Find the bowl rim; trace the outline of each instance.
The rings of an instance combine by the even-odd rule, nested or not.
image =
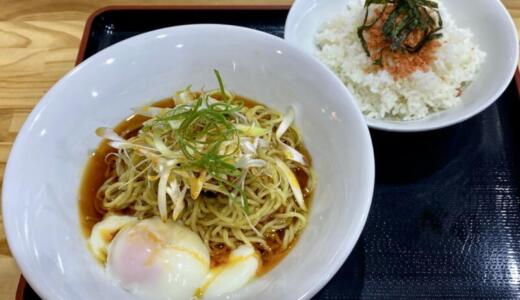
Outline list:
[[[38,280],[37,275],[24,259],[25,252],[22,248],[23,243],[19,243],[15,236],[16,224],[16,212],[20,211],[20,205],[16,205],[17,201],[11,201],[11,186],[15,185],[16,166],[14,164],[14,157],[20,150],[22,140],[27,135],[31,125],[46,107],[51,98],[50,94],[55,90],[60,88],[85,67],[95,63],[96,59],[105,53],[127,46],[137,40],[146,40],[159,34],[187,30],[200,29],[227,30],[256,36],[260,39],[269,40],[281,44],[292,52],[306,60],[314,67],[330,74],[330,80],[335,81],[338,87],[342,87],[343,92],[352,99],[348,101],[356,102],[354,98],[339,79],[326,67],[310,55],[290,44],[282,38],[257,30],[239,26],[207,23],[205,24],[193,24],[168,27],[146,32],[129,38],[103,49],[73,68],[60,79],[42,96],[25,121],[14,142],[6,165],[4,179],[2,187],[2,216],[8,245],[16,262],[28,284],[33,288],[36,293],[44,298],[51,298],[56,295]],[[363,146],[367,150],[366,157],[367,179],[366,190],[362,192],[367,196],[360,208],[363,212],[358,222],[353,226],[351,238],[347,240],[342,244],[337,244],[337,258],[327,271],[311,286],[307,287],[305,293],[298,295],[298,299],[309,299],[321,290],[339,270],[357,243],[368,218],[374,192],[375,180],[375,158],[370,134],[363,115],[354,102],[353,114],[359,123],[363,124],[361,134]]]
[[[436,114],[449,111],[450,109],[431,114],[422,119],[417,120],[405,121],[379,120],[371,119],[365,116],[364,117],[369,128],[383,131],[392,132],[410,133],[423,132],[441,129],[461,123],[479,114],[492,105],[505,91],[514,77],[516,72],[519,67],[518,65],[520,53],[519,37],[516,25],[512,17],[501,0],[493,0],[495,4],[502,14],[506,15],[508,20],[508,25],[514,34],[511,38],[513,39],[515,47],[514,51],[517,58],[515,63],[511,65],[506,74],[509,81],[502,82],[500,88],[496,90],[494,94],[474,110],[463,111],[460,117],[435,124],[426,123],[427,118],[435,116]],[[297,19],[301,16],[296,13],[298,7],[302,6],[306,3],[315,0],[295,0],[290,10],[285,23],[284,32],[284,37],[291,45],[295,46],[298,44],[292,34],[292,30]],[[418,126],[413,126],[402,127],[405,125],[414,123],[418,124]]]

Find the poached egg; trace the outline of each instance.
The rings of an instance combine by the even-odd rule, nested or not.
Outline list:
[[[242,245],[232,251],[226,263],[210,269],[210,257],[209,250],[199,236],[190,229],[179,223],[171,220],[164,222],[157,217],[139,221],[136,217],[110,215],[94,226],[89,241],[90,247],[98,259],[104,262],[107,273],[124,289],[142,299],[194,299],[219,297],[239,289],[254,278],[261,263],[260,256],[252,246]]]

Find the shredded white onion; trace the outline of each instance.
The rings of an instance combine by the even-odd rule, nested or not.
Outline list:
[[[96,135],[102,138],[108,139],[108,140],[120,142],[124,142],[125,140],[111,128],[105,127],[100,127],[96,129]]]
[[[279,139],[283,136],[284,133],[289,129],[295,118],[295,113],[292,107],[290,107],[287,112],[284,116],[276,132],[276,138]]]
[[[294,121],[295,117],[295,113],[292,107],[290,107],[287,112],[284,116],[276,132],[276,139],[279,143],[286,158],[297,162],[303,165],[306,165],[305,156],[299,152],[295,149],[286,144],[281,141],[281,138],[283,135],[290,127]]]
[[[296,177],[289,167],[281,160],[277,158],[275,160],[276,164],[280,169],[282,172],[286,177],[293,192],[296,201],[300,207],[304,210],[306,210],[306,208],[302,192],[300,186]]]
[[[156,107],[148,106],[143,106],[139,107],[133,108],[132,109],[135,113],[146,117],[150,117],[151,118],[160,116],[164,111],[164,109]]]

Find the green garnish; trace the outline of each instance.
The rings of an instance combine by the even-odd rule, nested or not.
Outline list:
[[[219,86],[222,99],[223,100],[225,101],[228,100],[227,94],[226,93],[224,87],[223,81],[218,70],[214,69],[214,72],[216,76]]]
[[[249,214],[249,206],[243,189],[236,183],[243,173],[230,162],[231,156],[239,150],[240,142],[239,134],[232,121],[236,117],[233,115],[243,109],[243,103],[238,101],[231,101],[225,91],[223,82],[218,71],[214,70],[219,86],[221,97],[228,102],[218,101],[210,102],[210,94],[199,93],[193,104],[183,104],[175,107],[162,116],[156,118],[143,129],[154,131],[170,126],[168,122],[175,121],[180,122],[180,126],[174,130],[177,143],[188,162],[183,164],[183,169],[199,172],[205,171],[210,175],[226,190],[235,190],[243,198],[242,205],[245,212]],[[224,143],[236,145],[231,153],[219,153]]]
[[[379,58],[375,60],[375,64],[382,65],[382,54],[384,50],[401,51],[409,53],[418,53],[428,42],[442,37],[440,31],[443,26],[442,18],[439,12],[437,3],[429,0],[366,0],[364,22],[358,29],[358,36],[365,51],[368,57],[373,57],[363,33],[373,27],[388,10],[391,10],[382,28],[384,39],[390,45],[383,49],[380,49]],[[381,13],[369,22],[369,14],[371,5],[383,5],[383,9]],[[418,33],[422,38],[414,45],[407,44],[407,38],[413,33]]]

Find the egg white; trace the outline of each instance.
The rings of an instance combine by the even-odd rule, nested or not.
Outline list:
[[[163,222],[159,217],[141,221],[133,226],[121,230],[110,245],[108,251],[107,270],[110,275],[118,280],[120,285],[135,295],[147,299],[190,299],[204,280],[209,271],[210,261],[209,252],[199,236],[184,226],[172,221]]]
[[[107,257],[107,250],[109,245],[112,241],[117,233],[123,228],[137,223],[138,219],[134,217],[129,216],[113,215],[108,215],[101,221],[95,224],[92,229],[90,237],[88,241],[89,246],[95,257],[101,262],[105,262]]]

